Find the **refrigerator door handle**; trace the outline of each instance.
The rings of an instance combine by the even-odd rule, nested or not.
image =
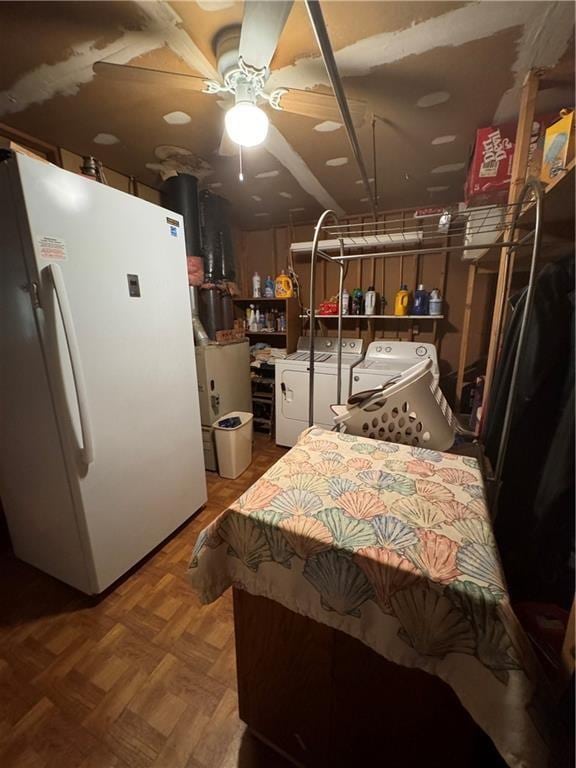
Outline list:
[[[83,461],[87,466],[94,462],[94,450],[93,435],[88,406],[86,388],[77,339],[62,270],[58,264],[52,263],[48,267],[54,288],[64,329],[71,366],[78,407],[83,444],[82,453]]]

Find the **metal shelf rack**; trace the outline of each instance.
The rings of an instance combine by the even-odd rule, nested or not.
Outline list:
[[[418,218],[407,226],[403,219],[375,221],[371,223],[341,224],[333,210],[324,211],[317,222],[312,241],[291,244],[292,253],[311,254],[309,326],[314,329],[317,315],[315,308],[316,268],[319,258],[339,267],[338,307],[337,378],[337,399],[340,404],[342,397],[341,345],[343,320],[341,299],[347,266],[352,261],[427,254],[450,251],[487,251],[496,244],[508,252],[508,263],[513,264],[513,255],[523,248],[531,248],[530,270],[526,301],[514,363],[494,477],[495,487],[499,486],[509,435],[512,412],[516,395],[518,371],[525,341],[527,323],[532,307],[536,268],[542,237],[543,191],[541,183],[531,179],[524,185],[515,203],[501,206],[497,211],[486,205],[484,216],[478,216],[478,206],[469,211],[447,210],[441,215],[433,214]],[[314,334],[310,338],[309,390],[309,427],[314,423]],[[519,226],[520,215],[531,208],[531,226],[521,232]],[[450,235],[450,243],[446,244],[446,234]]]

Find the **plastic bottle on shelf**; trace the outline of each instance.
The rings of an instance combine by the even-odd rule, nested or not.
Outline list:
[[[262,293],[261,292],[261,279],[259,273],[255,272],[252,278],[252,290],[253,298],[261,298]]]
[[[394,311],[394,316],[404,316],[408,315],[409,311],[409,301],[410,295],[407,289],[407,286],[403,284],[400,289],[396,294],[395,298]]]
[[[434,288],[431,292],[429,300],[429,311],[430,315],[437,316],[442,315],[442,298],[439,290]]]
[[[275,282],[269,274],[265,279],[264,286],[264,298],[274,298],[275,294]]]
[[[424,289],[424,285],[420,284],[415,292],[412,314],[422,316],[429,315],[429,293]]]
[[[248,329],[251,333],[257,331],[256,320],[256,316],[254,306],[255,305],[251,304],[248,313]]]
[[[275,284],[275,294],[276,298],[291,298],[294,294],[292,281],[283,269],[280,274],[276,277]]]
[[[286,330],[286,318],[285,313],[281,312],[278,317],[277,326],[278,331],[281,332],[285,332]]]
[[[342,315],[349,315],[349,310],[350,298],[348,290],[345,287],[342,292],[341,301],[342,299]]]
[[[363,295],[363,291],[359,288],[355,288],[352,293],[352,310],[351,314],[356,315],[362,315]]]
[[[370,286],[366,292],[364,297],[365,309],[365,315],[374,315],[376,307],[376,293],[374,287]]]

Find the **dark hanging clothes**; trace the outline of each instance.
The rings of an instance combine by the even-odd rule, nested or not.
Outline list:
[[[516,403],[513,416],[495,527],[496,537],[513,598],[551,601],[570,606],[573,595],[574,504],[574,254],[543,267],[536,280],[533,305],[519,370]],[[495,466],[503,419],[526,296],[525,291],[513,301],[513,312],[505,337],[502,353],[495,376],[484,437],[486,453]]]

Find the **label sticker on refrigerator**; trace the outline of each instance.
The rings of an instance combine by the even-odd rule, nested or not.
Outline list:
[[[59,261],[68,260],[66,242],[61,238],[50,236],[40,236],[38,239],[39,257],[42,259],[54,261]]]
[[[170,226],[170,232],[171,236],[176,237],[178,236],[178,232],[177,227],[173,226]]]

